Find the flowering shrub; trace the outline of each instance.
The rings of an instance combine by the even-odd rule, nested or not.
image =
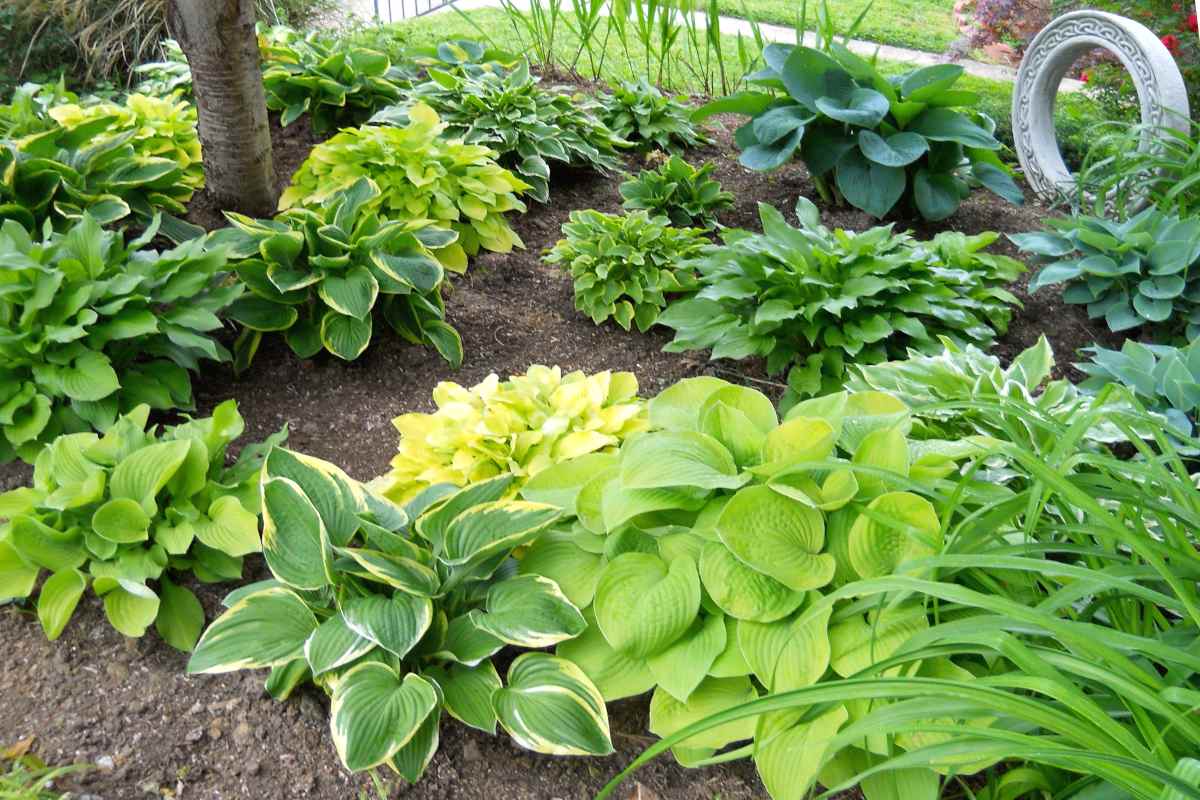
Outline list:
[[[997,43],[1006,44],[1018,51],[1023,50],[1040,28],[1048,21],[1044,2],[1037,0],[976,0],[973,25],[970,36],[971,47],[983,47]]]

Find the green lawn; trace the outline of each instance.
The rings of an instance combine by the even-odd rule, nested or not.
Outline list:
[[[959,36],[953,18],[953,0],[876,0],[855,33],[855,38],[886,44],[938,53],[942,52]],[[800,0],[717,0],[721,12],[726,15],[791,26],[796,24],[800,9]],[[847,30],[866,6],[866,0],[828,0],[833,19],[839,32]],[[812,29],[818,3],[814,0],[808,4],[808,29]]]

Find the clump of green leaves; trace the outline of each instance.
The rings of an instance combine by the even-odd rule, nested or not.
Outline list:
[[[376,111],[398,99],[404,79],[403,73],[393,68],[386,54],[314,32],[303,34],[286,27],[275,27],[260,38],[260,48],[264,62],[263,81],[268,108],[280,112],[280,123],[286,127],[308,112],[315,134],[324,134],[341,125],[361,124]]]
[[[607,214],[589,209],[570,212],[570,221],[561,227],[565,237],[546,253],[543,260],[567,271],[573,276],[575,308],[586,314],[598,325],[611,317],[627,331],[634,322],[642,333],[652,327],[666,304],[668,294],[694,291],[697,287],[695,276],[687,261],[697,256],[709,242],[701,229],[673,227],[665,216],[649,216],[646,211],[636,211],[620,215]]]
[[[11,219],[0,226],[0,264],[4,290],[0,298],[0,463],[18,456],[31,461],[43,444],[63,432],[109,429],[119,414],[142,404],[161,410],[187,409],[193,405],[189,370],[198,370],[201,360],[225,361],[229,353],[212,335],[223,326],[217,314],[240,296],[244,288],[225,280],[226,256],[220,249],[206,249],[203,240],[193,240],[163,253],[145,248],[158,229],[154,222],[140,238],[126,244],[122,232],[105,230],[87,213],[66,234],[47,229],[38,239]]]
[[[577,167],[589,167],[607,175],[623,168],[617,148],[629,146],[597,118],[598,105],[584,94],[543,88],[529,70],[528,63],[523,61],[512,71],[448,71],[430,67],[428,74],[430,80],[415,87],[405,98],[409,101],[421,101],[435,110],[446,126],[443,136],[491,148],[500,162],[514,170],[531,188],[529,193],[541,203],[549,201],[550,160]],[[405,104],[376,114],[373,123],[408,124]]]
[[[684,97],[666,95],[643,78],[637,81],[623,82],[613,87],[611,93],[598,95],[604,114],[604,120],[621,138],[636,143],[641,150],[659,149],[668,153],[712,142],[694,123]]]
[[[55,122],[48,110],[54,107],[78,102],[78,96],[66,89],[64,78],[60,77],[57,83],[24,83],[16,89],[7,105],[0,105],[0,138],[16,139],[47,130],[55,126]]]
[[[116,421],[102,438],[93,433],[65,434],[46,446],[37,456],[32,486],[0,494],[0,509],[7,520],[0,530],[0,598],[25,598],[33,594],[44,569],[50,573],[38,592],[37,615],[49,640],[59,638],[88,585],[102,600],[110,623],[125,636],[141,637],[152,623],[166,642],[179,650],[191,650],[204,624],[204,611],[193,593],[170,576],[174,572],[189,572],[205,583],[240,579],[243,557],[260,549],[258,526],[258,473],[267,448],[286,438],[286,429],[262,445],[245,447],[234,466],[225,467],[226,447],[243,433],[243,421],[233,400],[220,404],[210,417],[159,430],[147,426],[149,407],[142,404]]]
[[[976,94],[953,88],[964,69],[951,63],[929,66],[891,80],[880,73],[874,64],[855,55],[843,45],[831,40],[825,50],[775,43],[764,48],[765,69],[752,81],[767,88],[769,92],[745,92],[712,102],[697,111],[696,117],[732,112],[752,118],[735,133],[744,167],[764,171],[774,170],[800,155],[825,201],[843,201],[880,219],[898,207],[932,221],[950,217],[977,184],[1014,203],[1023,202],[1022,194],[997,154],[1002,144],[994,137],[995,122],[970,108],[980,100]]]
[[[189,99],[192,95],[192,75],[185,56],[177,41],[173,39],[164,39],[160,44],[163,60],[158,62],[149,62],[136,66],[133,71],[140,79],[134,90],[138,93],[162,97],[177,97],[181,99]]]
[[[711,348],[713,359],[764,356],[769,373],[776,374],[796,363],[787,381],[794,395],[804,397],[840,385],[846,362],[869,364],[903,356],[906,346],[924,350],[938,347],[939,334],[954,340],[987,343],[1006,328],[1017,299],[1004,288],[1025,270],[1023,265],[1013,259],[983,251],[998,238],[994,232],[973,236],[948,231],[925,243],[885,225],[858,233],[821,227],[816,207],[802,197],[797,206],[800,228],[791,227],[773,206],[759,204],[763,232],[727,231],[722,236],[725,246],[710,248],[691,264],[698,271],[700,290],[693,297],[674,302],[657,320],[677,333],[666,349],[673,352]]]
[[[698,169],[678,155],[674,155],[654,169],[641,170],[637,176],[622,183],[618,189],[624,199],[623,207],[628,210],[645,210],[654,215],[664,215],[676,226],[685,227],[692,226],[710,230],[717,226],[717,212],[733,207],[733,194],[722,189],[720,183],[709,177],[716,168],[710,161]]]
[[[1119,383],[1129,388],[1148,410],[1163,414],[1174,429],[1184,436],[1192,436],[1194,423],[1200,404],[1200,340],[1196,340],[1183,348],[1142,343],[1127,339],[1119,351],[1096,346],[1084,348],[1082,352],[1090,355],[1090,361],[1074,365],[1090,377],[1079,385],[1083,391],[1098,392],[1111,383]]]
[[[1028,284],[1030,293],[1053,284],[1064,284],[1063,298],[1066,303],[1085,305],[1090,319],[1103,319],[1111,331],[1118,332],[1145,327],[1158,338],[1186,337],[1189,341],[1200,335],[1200,274],[1191,271],[1200,261],[1200,217],[1181,218],[1162,213],[1152,206],[1123,222],[1095,216],[1080,216],[1047,220],[1048,231],[1009,235],[1022,252],[1033,254],[1043,266]]]
[[[470,389],[449,381],[439,382],[433,393],[434,413],[405,413],[392,421],[401,438],[389,472],[371,485],[394,502],[406,502],[436,482],[462,486],[506,474],[515,476],[514,492],[529,478],[559,462],[589,453],[613,450],[627,438],[647,428],[645,403],[638,396],[638,381],[632,373],[606,371],[590,375],[577,371],[564,374],[560,368],[533,364],[525,373],[502,380],[494,373]]]
[[[366,177],[374,181],[382,192],[363,212],[370,210],[394,221],[433,220],[438,226],[458,232],[459,240],[440,249],[437,254],[446,268],[460,273],[466,269],[467,259],[481,248],[503,253],[524,245],[503,216],[506,212],[527,210],[517,195],[531,186],[496,163],[493,149],[441,137],[446,127],[430,107],[420,102],[407,109],[408,124],[402,127],[371,125],[345,130],[315,148],[296,173],[280,201],[281,210],[299,206],[318,207],[337,192]]]
[[[535,540],[562,515],[556,506],[505,499],[514,477],[503,476],[460,490],[444,485],[432,487],[401,508],[376,495],[329,464],[276,447],[266,459],[262,479],[263,553],[274,578],[239,589],[225,600],[228,610],[206,630],[188,664],[190,674],[271,668],[268,688],[282,698],[309,679],[332,695],[330,729],[341,762],[353,772],[388,765],[411,783],[418,781],[438,748],[438,731],[443,711],[472,727],[494,734],[498,722],[520,746],[542,753],[562,755],[606,755],[612,752],[607,714],[602,695],[579,667],[567,660],[543,652],[521,654],[510,665],[505,686],[491,658],[507,645],[538,650],[576,636],[586,625],[582,615],[553,580],[516,574],[511,561],[513,551]]]
[[[357,359],[371,342],[376,309],[398,335],[416,344],[433,344],[453,367],[460,366],[463,356],[460,335],[446,321],[440,292],[444,274],[432,248],[449,248],[458,237],[455,232],[429,226],[428,221],[384,221],[372,210],[381,192],[377,185],[362,177],[350,187],[334,194],[319,208],[293,208],[270,220],[257,220],[226,212],[234,227],[213,235],[216,242],[230,246],[238,275],[251,291],[230,306],[229,316],[246,327],[235,348],[236,366],[244,368],[250,364],[264,333],[281,332],[292,349],[300,358],[310,358],[322,349],[346,361]]]

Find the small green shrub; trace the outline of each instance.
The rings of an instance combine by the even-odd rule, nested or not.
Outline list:
[[[531,188],[529,193],[540,202],[549,202],[550,161],[591,168],[607,175],[623,168],[617,148],[629,146],[598,119],[596,103],[581,93],[569,94],[557,89],[543,89],[524,60],[512,71],[451,71],[429,68],[429,81],[414,87],[405,100],[423,102],[435,110],[446,127],[443,136],[491,148],[500,162],[514,170]],[[405,104],[376,114],[372,123],[408,124]]]
[[[369,208],[387,219],[404,221],[428,219],[459,234],[458,241],[437,251],[439,259],[450,271],[464,272],[468,257],[482,248],[501,253],[524,245],[503,216],[505,212],[527,210],[517,195],[531,187],[495,162],[494,150],[441,136],[446,127],[430,107],[419,102],[408,109],[409,123],[403,127],[370,125],[345,130],[315,148],[297,172],[279,203],[283,211],[296,206],[318,207],[335,193],[366,177],[374,181],[382,192]]]
[[[675,97],[667,95],[644,79],[617,84],[610,93],[598,95],[605,122],[623,139],[637,143],[641,150],[659,149],[668,153],[712,142],[692,121],[690,109],[682,96]]]
[[[698,271],[700,291],[690,298],[674,302],[659,316],[659,323],[675,330],[675,339],[665,348],[672,352],[711,349],[713,359],[764,356],[769,373],[776,375],[795,363],[787,382],[794,395],[802,397],[840,386],[846,362],[869,364],[904,355],[906,345],[922,350],[939,347],[937,337],[987,343],[1006,328],[1017,299],[1004,288],[1025,270],[1018,261],[983,251],[999,237],[994,232],[973,236],[948,231],[925,243],[885,226],[858,233],[823,228],[814,205],[802,197],[796,208],[801,227],[793,229],[775,207],[759,204],[763,234],[737,230],[723,232],[724,246],[710,248],[690,265]]]
[[[880,219],[898,207],[932,221],[950,217],[977,184],[1016,204],[1024,197],[996,152],[1001,149],[993,121],[971,108],[980,100],[977,95],[952,88],[965,71],[959,65],[943,64],[922,68],[895,79],[887,79],[874,66],[833,41],[825,50],[772,43],[763,51],[767,66],[755,80],[772,92],[744,92],[707,104],[696,113],[697,118],[730,111],[752,118],[736,131],[735,141],[742,150],[740,162],[752,170],[773,171],[800,155],[825,201],[841,200]]]
[[[156,233],[155,223],[138,239],[126,245],[121,231],[106,231],[87,213],[66,233],[49,232],[36,240],[11,219],[0,226],[0,259],[4,288],[0,300],[0,463],[18,456],[31,461],[43,444],[63,432],[109,429],[119,414],[142,404],[161,410],[188,409],[193,405],[189,370],[198,370],[202,359],[225,361],[230,355],[212,334],[223,325],[216,315],[241,295],[242,286],[225,281],[226,255],[220,250],[206,250],[203,240],[193,240],[164,253],[145,248]]]
[[[1096,216],[1075,216],[1064,219],[1047,219],[1047,231],[1013,235],[1009,237],[1023,252],[1033,254],[1043,266],[1028,284],[1031,293],[1050,285],[1063,284],[1063,298],[1066,303],[1085,305],[1090,319],[1103,319],[1110,330],[1118,332],[1144,327],[1161,339],[1185,336],[1189,341],[1200,335],[1200,282],[1190,271],[1200,260],[1200,217],[1182,218],[1171,216],[1151,207],[1122,223]]]
[[[251,291],[232,304],[228,315],[246,328],[235,349],[236,366],[247,368],[265,332],[281,332],[296,355],[308,359],[323,349],[344,360],[354,360],[371,344],[375,308],[397,333],[415,344],[433,344],[453,367],[460,366],[463,356],[460,335],[446,321],[440,292],[444,273],[430,247],[444,248],[455,242],[456,233],[428,226],[428,222],[383,221],[371,210],[381,191],[370,179],[360,178],[354,185],[331,196],[319,209],[296,208],[282,213],[272,220],[256,220],[226,211],[233,228],[214,234],[214,241],[230,246],[238,275]]]
[[[239,589],[225,600],[228,610],[206,630],[188,664],[192,674],[270,668],[269,689],[282,698],[310,679],[332,696],[330,730],[338,755],[347,769],[358,772],[386,764],[411,783],[419,780],[437,750],[443,711],[472,727],[494,734],[498,722],[521,747],[554,755],[606,755],[612,752],[607,711],[599,691],[576,665],[546,653],[522,653],[510,665],[505,686],[491,658],[507,645],[539,650],[579,634],[586,622],[554,581],[518,575],[506,565],[514,551],[536,539],[562,515],[556,506],[503,499],[514,479],[506,475],[460,490],[443,485],[424,491],[403,509],[373,494],[331,465],[276,447],[267,458],[262,478],[263,553],[274,578]]]
[[[1120,351],[1094,346],[1081,350],[1090,356],[1090,361],[1075,365],[1090,377],[1079,385],[1083,391],[1098,392],[1110,383],[1119,383],[1129,388],[1148,410],[1162,414],[1179,434],[1192,437],[1194,423],[1200,404],[1200,340],[1195,340],[1184,348],[1140,343],[1133,340],[1125,340]]]
[[[665,216],[652,217],[644,210],[619,215],[605,214],[591,209],[573,211],[562,229],[565,236],[542,258],[546,263],[558,266],[571,274],[574,284],[575,307],[598,324],[612,317],[626,331],[636,322],[638,330],[644,332],[654,325],[670,294],[694,291],[697,287],[693,271],[685,262],[697,256],[709,242],[701,229],[673,227]]]
[[[0,508],[7,521],[0,529],[0,598],[24,598],[33,594],[43,569],[51,573],[38,591],[37,614],[49,640],[59,638],[88,585],[102,599],[109,622],[125,636],[141,637],[152,623],[168,645],[191,651],[204,624],[204,611],[193,593],[169,574],[188,571],[205,583],[240,579],[243,557],[260,549],[258,526],[258,473],[267,448],[286,438],[286,428],[263,445],[246,447],[233,467],[225,467],[226,448],[243,433],[243,421],[233,400],[220,404],[211,416],[158,431],[147,423],[150,408],[142,404],[117,420],[102,438],[90,432],[59,436],[37,455],[32,486],[0,494]],[[158,581],[158,592],[148,584]]]
[[[530,477],[561,461],[594,452],[610,450],[646,427],[645,403],[637,398],[638,382],[633,373],[604,371],[590,376],[578,371],[565,374],[558,368],[533,365],[526,372],[503,381],[494,374],[470,389],[451,382],[440,382],[433,393],[435,413],[407,413],[392,420],[400,435],[398,452],[392,461],[392,469],[371,485],[395,502],[405,502],[435,483],[463,486],[509,473],[515,476],[514,491]]]
[[[622,183],[618,189],[624,199],[623,208],[630,210],[645,210],[654,215],[666,215],[673,225],[684,227],[692,226],[710,230],[717,226],[717,212],[733,206],[733,194],[722,190],[720,183],[709,177],[716,167],[711,163],[706,163],[698,169],[676,155],[671,157],[655,169],[642,170],[637,176]]]
[[[268,108],[281,113],[280,124],[286,127],[306,113],[310,114],[314,132],[320,136],[340,126],[361,124],[375,112],[400,98],[404,74],[392,68],[389,58],[383,53],[332,39],[313,31],[305,35],[281,25],[272,29],[259,38],[264,64],[263,80]]]

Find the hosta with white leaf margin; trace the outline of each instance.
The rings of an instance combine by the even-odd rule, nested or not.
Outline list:
[[[38,592],[37,615],[49,640],[58,639],[89,584],[102,601],[110,623],[125,636],[140,637],[152,623],[167,643],[185,652],[194,646],[205,620],[199,600],[171,574],[191,571],[202,583],[240,579],[243,556],[259,551],[257,474],[267,447],[286,438],[286,429],[263,444],[244,448],[236,465],[225,467],[226,447],[243,432],[244,423],[233,400],[215,408],[213,415],[159,431],[146,425],[150,407],[143,404],[118,420],[102,438],[92,433],[63,434],[45,447],[36,459],[32,485],[0,494],[0,588],[0,599],[31,597],[43,571],[51,573]]]
[[[946,528],[987,498],[1007,495],[1008,489],[979,483],[945,520],[948,480],[970,460],[991,454],[996,441],[980,435],[948,440],[910,437],[914,417],[902,401],[881,392],[842,393],[799,404],[781,422],[771,401],[760,392],[704,376],[679,382],[649,402],[650,431],[630,439],[616,452],[592,453],[541,471],[521,489],[525,500],[558,504],[567,517],[521,555],[520,573],[553,579],[582,612],[589,628],[558,646],[557,654],[576,663],[609,701],[653,690],[649,729],[665,737],[708,715],[749,703],[761,694],[811,686],[831,674],[846,676],[877,663],[929,625],[925,608],[912,602],[885,609],[845,601],[834,607],[824,596],[858,578],[927,575],[915,563],[943,552]],[[781,797],[793,797],[779,771],[796,763],[812,735],[792,717],[779,717],[760,728],[753,719],[716,727],[673,748],[679,762],[698,765],[733,742],[748,741],[768,786]],[[830,730],[863,714],[868,706],[849,706],[819,723]]]
[[[502,381],[495,373],[469,389],[452,382],[439,382],[433,393],[435,413],[407,413],[392,420],[401,437],[390,471],[373,482],[371,486],[396,502],[404,502],[434,483],[449,483],[459,486],[505,474],[515,475],[514,492],[525,479],[555,464],[585,454],[612,449],[647,426],[645,403],[637,397],[638,383],[633,373],[607,371],[590,375],[577,371],[564,374],[560,368],[533,365],[524,373]]]
[[[271,669],[266,687],[281,700],[302,682],[311,680],[331,695],[331,733],[340,758],[353,772],[386,765],[412,783],[419,779],[437,749],[442,711],[471,726],[494,734],[498,722],[522,746],[544,753],[571,755],[612,753],[607,715],[601,693],[575,663],[546,653],[526,653],[512,663],[505,686],[491,659],[506,645],[544,649],[583,633],[587,621],[565,591],[549,577],[517,575],[512,554],[535,540],[563,516],[556,506],[512,499],[514,476],[505,474],[461,489],[444,483],[427,487],[401,508],[355,481],[331,464],[277,447],[268,456],[262,470],[263,552],[274,578],[238,589],[225,600],[227,610],[205,631],[189,663],[189,673],[218,673],[241,669]]]

